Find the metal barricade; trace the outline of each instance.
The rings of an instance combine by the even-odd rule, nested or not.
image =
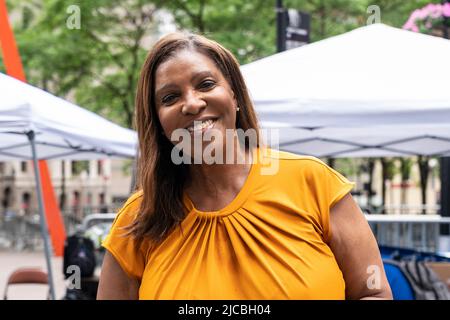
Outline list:
[[[437,252],[439,249],[440,226],[445,224],[450,226],[450,218],[437,215],[410,215],[400,214],[402,215],[365,214],[366,218],[376,238],[379,245],[392,246],[431,252]]]
[[[41,238],[39,220],[39,214],[30,213],[26,215],[19,215],[13,212],[10,212],[4,216],[0,224],[0,248],[7,249],[12,249],[17,251],[28,250],[39,250],[43,248],[43,243]]]
[[[33,251],[38,250],[42,250],[44,246],[40,229],[40,220],[38,212],[31,212],[27,214],[18,214],[10,210],[8,213],[1,215],[0,224],[0,250],[8,250],[23,251],[28,250]],[[62,214],[65,230],[67,235],[71,235],[80,230],[86,230],[94,224],[105,223],[112,223],[116,213],[101,213],[89,214],[83,217],[80,217],[70,210],[65,210]]]

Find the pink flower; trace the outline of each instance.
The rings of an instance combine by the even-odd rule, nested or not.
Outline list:
[[[432,8],[434,9],[430,11],[430,16],[435,19],[441,17],[442,15],[442,5],[436,5]]]
[[[443,6],[442,11],[442,15],[446,17],[450,17],[450,3],[447,3]]]
[[[435,9],[435,5],[432,3],[429,4],[422,8],[422,10],[425,10],[429,12],[434,10]]]
[[[413,16],[411,15],[405,24],[404,23],[403,29],[410,29],[414,24],[415,26],[415,20]]]
[[[429,14],[428,10],[422,9],[423,10],[418,9],[414,12],[416,12],[416,19],[418,19],[422,20],[426,18]]]
[[[405,29],[411,29],[414,24],[412,22],[408,21],[408,22],[404,24],[402,28]]]
[[[420,18],[419,16],[421,15],[421,11],[419,9],[415,9],[417,10],[414,10],[412,14],[410,16],[409,20],[416,20]]]
[[[408,20],[403,27],[404,28],[415,32],[419,32],[419,28],[416,24],[416,22],[421,22],[425,23],[425,27],[429,29],[433,26],[431,19],[435,20],[445,16],[446,17],[450,17],[450,3],[445,3],[444,5],[440,4],[435,4],[431,3],[422,8],[414,10],[410,16]]]

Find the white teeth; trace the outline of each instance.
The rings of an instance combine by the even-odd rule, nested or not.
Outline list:
[[[194,121],[194,124],[186,129],[189,130],[187,131],[193,132],[197,130],[201,130],[208,127],[212,127],[215,122],[214,120],[210,119],[211,120],[201,121]]]

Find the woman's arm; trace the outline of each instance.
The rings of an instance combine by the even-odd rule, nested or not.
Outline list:
[[[97,297],[98,300],[138,300],[139,282],[137,279],[130,278],[121,267],[117,261],[110,252],[106,250],[102,266],[101,274],[98,288]]]
[[[331,238],[329,244],[336,258],[344,277],[346,285],[346,295],[347,299],[392,299],[392,294],[384,269],[378,246],[375,238],[362,212],[350,194],[348,194],[332,207],[330,214],[330,218]]]

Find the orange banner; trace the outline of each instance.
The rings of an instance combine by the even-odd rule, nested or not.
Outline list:
[[[6,69],[7,74],[21,81],[26,82],[25,74],[23,68],[12,30],[9,23],[6,4],[4,0],[0,0],[0,41],[2,49],[3,55],[4,64]]]
[[[56,196],[52,184],[51,177],[46,161],[42,160],[39,163],[43,196],[43,200],[45,205],[45,209],[47,222],[53,246],[55,256],[63,256],[64,247],[64,243],[66,238],[66,234],[64,224],[57,201],[56,200]]]
[[[46,161],[40,159],[39,163],[44,203],[44,209],[48,228],[54,251],[55,256],[62,256],[66,234],[63,220],[57,202],[51,180],[50,175]],[[0,0],[0,42],[3,54],[3,60],[7,74],[26,83],[26,78],[14,37],[8,18],[7,8],[5,0]]]

